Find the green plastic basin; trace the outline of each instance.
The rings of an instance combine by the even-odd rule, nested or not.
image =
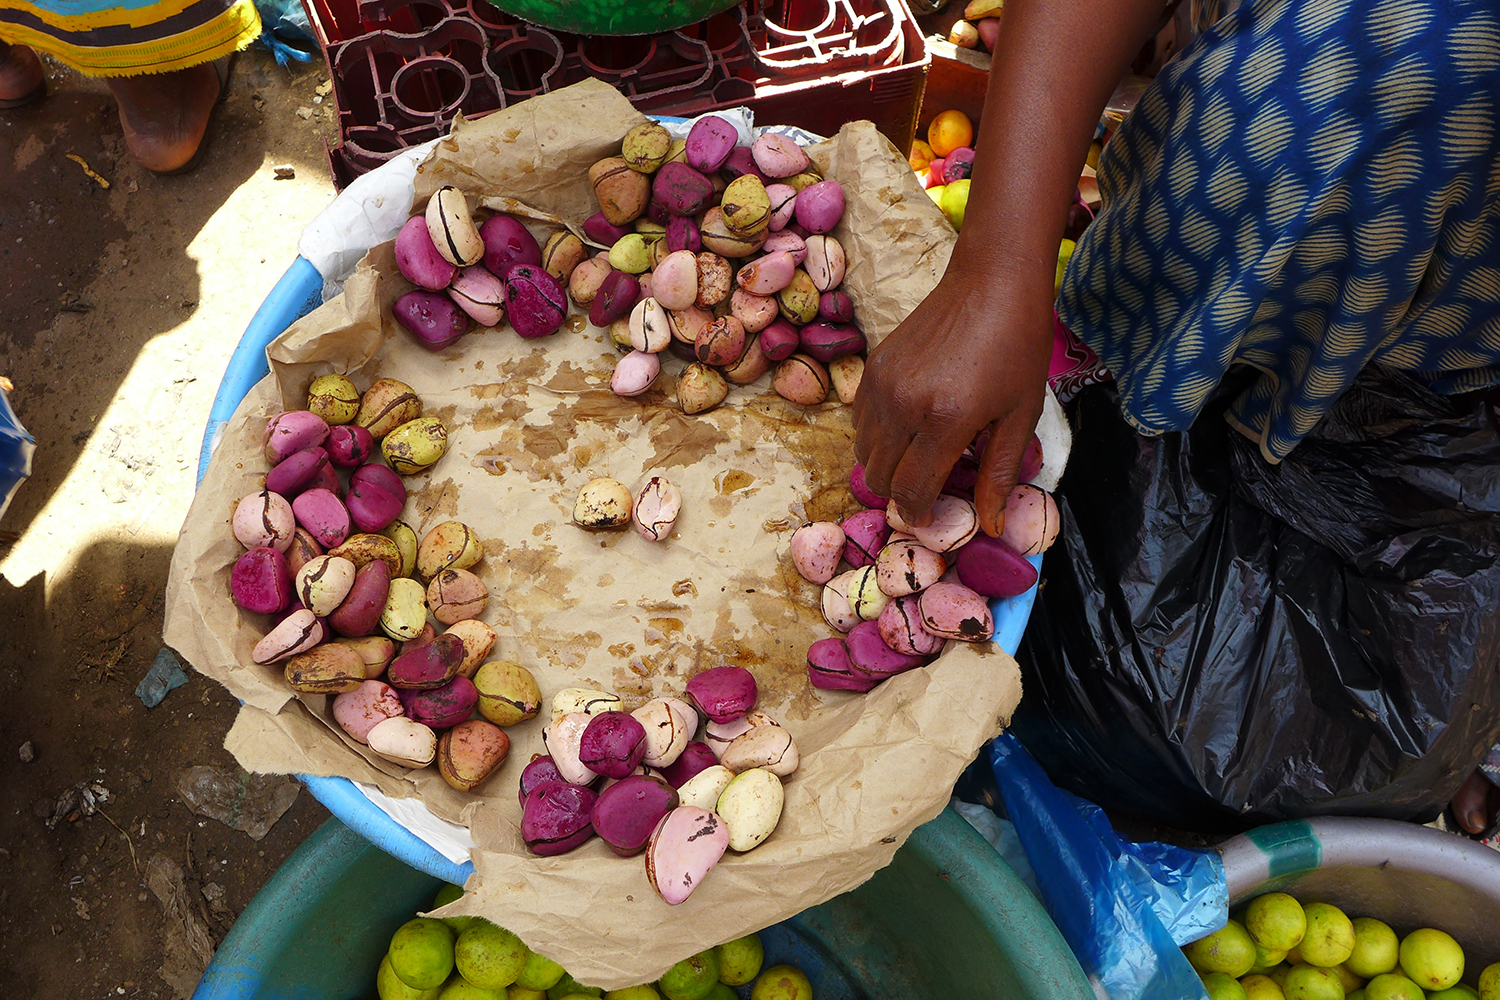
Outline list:
[[[544,27],[577,34],[614,36],[652,34],[671,30],[709,18],[737,5],[738,0],[631,0],[623,3],[618,0],[490,0],[494,6],[507,13]]]
[[[768,952],[826,968],[810,969],[820,1000],[955,1000],[959,998],[1005,998],[1009,1000],[1093,1000],[1093,993],[1072,954],[1043,909],[989,845],[957,814],[949,810],[917,830],[888,866],[859,888],[768,930]],[[441,882],[389,856],[335,820],[328,821],[289,858],[239,917],[199,984],[193,1000],[345,1000],[375,996],[373,977],[393,931],[431,900]]]

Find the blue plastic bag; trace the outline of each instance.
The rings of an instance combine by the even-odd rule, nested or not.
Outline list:
[[[35,448],[35,439],[22,425],[10,405],[6,391],[0,387],[0,517],[2,517],[21,482],[30,475],[32,458]]]
[[[307,62],[318,49],[317,42],[311,31],[311,26],[300,0],[254,0],[262,22],[262,32],[255,43],[270,50],[279,64],[284,67],[292,60]]]
[[[1228,917],[1228,891],[1221,860],[1215,852],[1189,850],[1161,843],[1136,844],[1118,837],[1100,808],[1056,788],[1019,742],[1007,732],[991,742],[990,762],[1006,811],[1030,863],[1044,905],[1099,994],[1113,1000],[1208,1000],[1200,978],[1180,952],[1180,946],[1224,927]]]

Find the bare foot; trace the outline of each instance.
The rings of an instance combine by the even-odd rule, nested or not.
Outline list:
[[[1500,790],[1480,771],[1475,770],[1451,800],[1451,808],[1460,825],[1471,834],[1480,834],[1486,830],[1500,805]]]
[[[34,50],[24,45],[9,45],[0,41],[0,102],[16,101],[30,95],[45,79],[44,69]]]
[[[203,139],[211,113],[220,91],[218,75],[212,64],[200,65],[169,73],[107,78],[106,82],[118,102],[125,140],[133,155],[145,167],[156,172],[171,172],[184,166],[193,158]]]

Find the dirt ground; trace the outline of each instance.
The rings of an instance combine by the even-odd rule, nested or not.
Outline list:
[[[211,128],[207,161],[192,175],[161,179],[138,168],[125,149],[114,104],[103,85],[50,65],[50,94],[42,104],[0,115],[0,373],[15,383],[10,402],[38,443],[33,469],[0,526],[0,782],[10,806],[0,812],[0,978],[10,995],[37,998],[174,997],[163,970],[189,991],[205,954],[288,854],[328,816],[304,790],[262,840],[190,811],[175,785],[186,767],[204,765],[241,775],[221,744],[236,707],[223,688],[197,675],[150,710],[133,693],[161,647],[163,595],[170,553],[193,490],[204,423],[226,362],[253,311],[294,257],[301,226],[333,197],[322,141],[334,132],[330,109],[318,101],[322,62],[282,69],[264,52],[240,56]],[[77,155],[110,184],[104,188],[68,155]],[[274,165],[293,165],[295,178],[274,180]]]

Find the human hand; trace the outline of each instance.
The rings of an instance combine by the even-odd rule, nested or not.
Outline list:
[[[993,537],[1002,531],[1004,503],[1016,484],[1020,462],[1042,411],[1052,343],[1052,274],[1011,282],[978,281],[951,269],[908,319],[870,353],[854,406],[857,459],[865,465],[865,478],[872,491],[893,498],[902,517],[917,527],[930,523],[932,505],[958,458],[984,428],[992,431],[981,457],[975,501],[982,529]]]

